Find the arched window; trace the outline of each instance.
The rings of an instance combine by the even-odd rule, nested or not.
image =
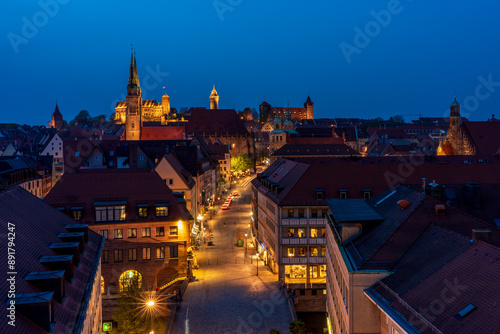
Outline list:
[[[142,286],[142,275],[138,272],[134,270],[128,270],[121,274],[120,278],[119,279],[119,289],[121,293],[125,288],[126,288],[132,284],[136,283],[140,289]]]

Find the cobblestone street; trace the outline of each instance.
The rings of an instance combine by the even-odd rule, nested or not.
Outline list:
[[[219,211],[215,217],[207,223],[213,231],[213,238],[214,246],[204,246],[196,252],[199,268],[193,272],[195,280],[190,283],[176,315],[172,333],[236,334],[267,333],[273,328],[279,330],[283,333],[288,333],[288,326],[292,319],[288,303],[277,281],[277,275],[272,273],[259,259],[258,277],[254,248],[236,247],[238,233],[244,238],[245,233],[251,234],[249,225],[250,219],[250,186],[246,184],[245,189],[236,188],[241,194],[233,202],[229,210],[225,211]]]

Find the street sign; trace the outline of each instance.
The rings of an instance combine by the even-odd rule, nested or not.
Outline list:
[[[104,322],[103,325],[103,331],[111,331],[112,329],[112,322]]]

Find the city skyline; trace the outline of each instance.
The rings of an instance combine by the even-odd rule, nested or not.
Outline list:
[[[80,110],[88,110],[92,116],[113,114],[115,103],[125,99],[131,42],[136,50],[138,71],[144,99],[161,100],[164,85],[174,107],[208,107],[210,90],[214,84],[220,96],[220,108],[257,108],[265,100],[273,106],[301,107],[309,94],[315,104],[315,118],[359,117],[370,118],[403,115],[406,120],[417,117],[446,117],[455,92],[462,107],[462,115],[472,120],[485,120],[491,117],[500,101],[500,74],[493,54],[499,53],[494,34],[498,27],[493,15],[483,14],[498,12],[500,4],[473,4],[446,1],[431,5],[414,1],[379,1],[354,5],[344,1],[334,4],[323,1],[305,6],[294,2],[285,7],[274,3],[219,0],[211,2],[179,3],[156,2],[134,6],[128,1],[116,5],[93,2],[82,3],[54,0],[37,3],[12,3],[2,21],[4,63],[0,66],[5,79],[0,86],[7,98],[3,111],[3,122],[46,125],[57,101],[65,120],[72,120]]]

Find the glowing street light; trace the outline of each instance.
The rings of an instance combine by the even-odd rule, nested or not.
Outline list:
[[[247,235],[249,234],[245,233],[246,242],[245,245],[245,250],[247,250],[248,242]]]
[[[153,307],[155,304],[155,302],[151,300],[146,303],[148,307]]]

